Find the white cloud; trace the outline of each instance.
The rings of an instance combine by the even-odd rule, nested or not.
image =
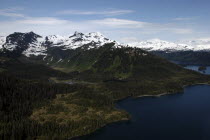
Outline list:
[[[13,17],[25,17],[24,14],[18,13],[18,11],[23,10],[23,8],[17,7],[12,7],[14,8],[0,9],[0,16]]]
[[[186,21],[195,19],[196,18],[188,17],[177,17],[179,18],[175,18],[171,20],[180,21]]]
[[[137,42],[141,41],[139,38],[135,37],[123,37],[122,39],[121,37],[119,41],[125,43]]]
[[[178,28],[174,28],[176,29],[171,29],[174,33],[181,34],[189,34],[193,33],[193,30],[192,29]]]
[[[68,23],[70,21],[58,19],[57,18],[47,17],[39,17],[35,18],[29,17],[31,18],[26,18],[22,20],[18,20],[15,22],[19,23],[24,24],[41,25],[60,25]]]
[[[98,15],[113,16],[127,14],[132,13],[135,11],[129,10],[115,10],[99,11],[88,11],[72,10],[63,10],[65,11],[60,11],[55,14],[60,15]]]
[[[31,18],[26,18],[17,20],[1,21],[0,22],[0,27],[1,35],[6,35],[10,34],[14,32],[26,32],[33,31],[41,35],[59,34],[62,35],[68,35],[74,32],[75,31],[87,32],[96,31],[96,28],[92,27],[94,26],[90,24],[85,24],[88,22],[75,22],[67,20],[60,19],[52,17],[29,17]]]
[[[114,18],[104,18],[106,19],[96,20],[92,20],[88,22],[94,24],[95,24],[98,26],[104,27],[108,27],[116,29],[120,28],[121,29],[126,29],[141,30],[143,34],[153,34],[163,32],[168,32],[176,34],[189,34],[193,33],[193,30],[188,28],[181,28],[173,24],[163,24],[153,23],[138,21],[134,20],[130,20]]]
[[[93,20],[89,22],[95,24],[96,24],[104,26],[104,25],[107,26],[118,28],[142,28],[149,24],[149,23],[137,21],[131,20],[122,19],[112,18],[105,18],[107,19],[97,20]]]
[[[0,16],[14,17],[24,17],[24,15],[16,13],[12,13],[8,12],[0,11]]]

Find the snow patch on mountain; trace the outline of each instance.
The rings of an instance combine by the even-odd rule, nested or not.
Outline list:
[[[58,46],[64,42],[65,42],[65,37],[58,35],[49,35],[51,36],[46,36],[45,39],[52,43],[54,46]],[[44,39],[43,41],[45,41]]]
[[[3,45],[6,50],[11,51],[17,50],[16,49],[18,45],[16,44],[18,43],[13,43],[9,42],[5,44],[3,44]]]
[[[42,43],[46,40],[44,38],[40,37],[41,38],[37,38],[36,41],[33,42],[29,44],[29,46],[25,51],[24,50],[22,54],[23,54],[28,57],[31,57],[29,56],[33,55],[37,56],[42,55],[46,56],[47,54],[46,55],[47,47],[42,45],[44,44]]]
[[[210,38],[200,38],[196,39],[185,41],[186,43],[192,46],[193,46],[195,52],[196,51],[210,51]]]
[[[3,45],[6,41],[6,37],[4,36],[0,36],[0,51],[3,47]]]
[[[168,52],[185,51],[210,51],[210,41],[209,43],[207,40],[205,45],[204,42],[199,42],[195,43],[195,41],[190,43],[191,42],[181,43],[176,43],[165,41],[158,39],[150,39],[152,40],[143,41],[139,42],[129,43],[129,46],[135,47],[143,49],[147,51],[163,51]],[[208,42],[209,44],[207,44]]]

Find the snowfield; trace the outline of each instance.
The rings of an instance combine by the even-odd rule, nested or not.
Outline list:
[[[185,51],[210,51],[210,38],[208,42],[206,40],[205,42],[203,41],[197,40],[192,43],[188,42],[185,44],[181,44],[165,41],[157,39],[153,39],[151,40],[143,41],[139,42],[129,43],[129,46],[135,47],[143,49],[147,51],[163,51],[168,52]]]

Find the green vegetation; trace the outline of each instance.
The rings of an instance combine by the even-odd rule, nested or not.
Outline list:
[[[32,80],[24,80],[8,75],[8,73],[0,73],[0,87],[1,91],[0,96],[0,118],[1,116],[0,125],[0,139],[4,140],[11,139],[18,139],[64,139],[87,134],[109,123],[122,120],[127,120],[129,116],[126,112],[114,109],[113,100],[103,92],[100,91],[101,88],[95,85],[74,84],[70,85],[59,83],[54,84],[45,82],[43,83]]]
[[[4,72],[6,70],[1,68],[0,67],[0,72]]]
[[[0,63],[0,68],[5,70],[9,74],[22,79],[26,79],[31,80],[31,79],[39,81],[43,81],[47,82],[50,76],[51,77],[69,78],[71,77],[70,75],[60,71],[55,70],[45,65],[41,64],[34,63],[28,62],[22,62],[22,60],[10,58],[3,57],[2,59],[1,57],[2,63]]]
[[[60,138],[69,138],[83,135],[88,134],[105,125],[112,122],[123,120],[128,120],[128,113],[114,109],[110,99],[106,99],[107,97],[100,94],[92,92],[88,94],[86,89],[85,92],[80,91],[80,93],[66,94],[57,95],[57,98],[50,102],[48,105],[34,111],[30,118],[32,120],[34,120],[40,123],[44,126],[48,123],[55,123],[61,127],[65,127],[67,124],[72,126],[59,133],[54,133],[52,134]],[[41,139],[47,138],[52,135],[51,131],[42,135]]]
[[[28,119],[32,112],[32,108],[37,108],[46,104],[49,100],[54,99],[57,93],[64,93],[73,92],[80,87],[77,85],[72,86],[61,84],[52,84],[37,82],[30,80],[24,80],[10,76],[10,74],[6,73],[0,73],[0,90],[1,88],[0,97],[0,119],[1,117],[0,124],[0,139],[24,139],[38,135],[38,131],[39,125],[35,122],[31,121]]]

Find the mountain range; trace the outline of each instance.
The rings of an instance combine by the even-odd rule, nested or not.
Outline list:
[[[63,49],[64,50],[71,49],[75,49],[84,45],[89,45],[89,49],[101,46],[107,43],[115,42],[116,46],[120,45],[121,44],[113,40],[109,39],[105,37],[100,33],[98,32],[94,32],[86,34],[80,33],[81,32],[76,32],[72,35],[69,36],[51,35],[43,37],[32,32],[26,33],[20,33],[16,32],[14,33],[9,35],[5,37],[6,36],[0,36],[0,49],[6,49],[4,50],[14,51],[20,42],[27,38],[32,38],[31,40],[29,39],[24,43],[28,43],[28,47],[23,52],[23,54],[29,57],[31,55],[46,55],[47,47],[59,47]],[[188,41],[187,44],[182,44],[170,42],[158,39],[151,39],[151,40],[136,42],[128,43],[128,46],[140,48],[147,51],[164,51],[170,53],[170,52],[187,51],[192,51],[196,52],[201,51],[205,52],[210,51],[210,40],[206,39],[195,40],[193,41]]]
[[[21,33],[16,32],[12,34],[11,34],[6,37],[1,36],[0,39],[0,48],[4,53],[4,51],[13,53],[15,52],[20,54],[18,55],[22,54],[28,57],[33,56],[37,56],[41,55],[42,56],[46,56],[49,48],[59,48],[62,50],[69,50],[74,49],[87,45],[86,49],[89,49],[98,47],[104,45],[104,44],[113,42],[115,41],[106,38],[101,34],[97,32],[93,33],[83,34],[84,33],[75,32],[73,35],[69,36],[51,35],[43,37],[34,33],[35,32]],[[22,46],[21,48],[19,47]]]
[[[187,41],[187,44],[181,43],[183,44],[177,43],[175,43],[162,40],[158,39],[152,39],[150,40],[137,42],[129,43],[129,46],[137,47],[148,51],[164,51],[168,53],[184,51],[192,51],[197,52],[201,51],[206,52],[210,51],[210,39],[208,40],[201,40]]]
[[[183,65],[202,65],[207,66],[205,65],[210,65],[210,39],[199,39],[191,41],[187,41],[186,44],[182,44],[165,41],[157,39],[152,39],[154,40],[151,40],[139,42],[130,43],[129,45],[135,47],[137,47],[150,52],[154,54],[167,59],[176,63]]]
[[[115,48],[128,47],[139,48],[143,50],[148,51],[157,55],[165,58],[172,61],[183,64],[206,65],[210,65],[209,59],[210,59],[210,39],[201,39],[190,41],[189,40],[186,44],[182,44],[165,41],[158,39],[153,39],[145,41],[136,42],[125,44],[120,43],[105,37],[99,32],[95,32],[84,34],[85,33],[76,32],[72,35],[66,36],[55,35],[41,36],[34,33],[35,32],[21,33],[16,32],[7,36],[0,36],[0,52],[5,54],[14,56],[18,56],[22,55],[28,57],[41,57],[44,59],[49,58],[49,53],[53,50],[58,50],[62,51],[67,50],[67,51],[74,50],[78,48],[82,48],[86,50],[98,48],[103,45],[109,43],[113,43]],[[62,57],[58,58],[51,57],[51,60],[58,59],[57,62],[61,62],[63,59]]]

